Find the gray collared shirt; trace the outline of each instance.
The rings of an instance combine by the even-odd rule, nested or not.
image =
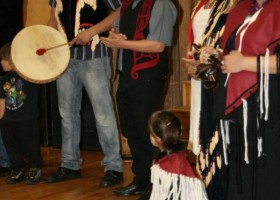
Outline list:
[[[171,46],[172,42],[173,34],[173,30],[177,15],[177,11],[175,5],[170,1],[172,0],[156,0],[153,7],[151,12],[151,16],[149,22],[149,33],[147,37],[148,40],[152,40],[164,43],[167,46]],[[118,69],[121,71],[123,67],[122,64],[122,57],[123,50],[121,49],[119,50]],[[119,15],[114,25],[116,27],[117,31],[119,31],[118,29],[120,21],[120,17]],[[137,6],[137,5],[141,0],[134,0],[133,4],[133,8]]]

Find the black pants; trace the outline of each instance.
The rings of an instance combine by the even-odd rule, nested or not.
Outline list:
[[[161,79],[154,81],[149,81],[130,87],[125,87],[120,84],[117,93],[117,103],[120,122],[122,133],[128,140],[128,144],[132,155],[133,162],[132,167],[132,171],[135,175],[134,181],[138,184],[142,186],[146,186],[150,181],[150,169],[156,150],[156,148],[151,144],[148,129],[148,121],[151,114],[159,108],[161,99],[164,89],[165,79]]]
[[[40,151],[39,140],[38,123],[37,119],[28,120],[24,121],[12,121],[5,119],[1,119],[1,127],[3,142],[6,148],[11,164],[12,169],[19,170],[25,168],[25,161],[30,168],[42,168],[42,159]]]
[[[257,157],[257,142],[255,141],[256,135],[253,131],[247,132],[248,140],[249,164],[246,164],[244,160],[244,136],[238,131],[244,127],[230,126],[230,138],[231,152],[229,156],[229,177],[228,196],[228,200],[275,200],[279,199],[280,177],[279,168],[280,170],[280,131],[279,127],[271,128],[266,128],[265,133],[266,134],[265,141],[265,147],[266,157]]]

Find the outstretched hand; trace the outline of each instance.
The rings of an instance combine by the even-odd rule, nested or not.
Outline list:
[[[193,78],[197,80],[200,79],[196,76],[197,66],[199,63],[200,65],[200,62],[194,59],[193,56],[194,52],[193,51],[189,51],[188,53],[188,57],[193,57],[191,58],[182,58],[182,60],[186,62],[186,68],[189,75]]]
[[[118,33],[114,30],[116,29],[112,29],[109,33],[109,36],[107,37],[101,37],[100,39],[103,44],[109,47],[114,48],[123,48],[123,41],[127,40],[127,37],[124,35],[120,33]]]

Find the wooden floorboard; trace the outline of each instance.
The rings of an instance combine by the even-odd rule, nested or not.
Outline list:
[[[121,197],[113,194],[112,190],[118,187],[125,186],[131,182],[132,178],[132,174],[130,169],[131,165],[131,161],[124,161],[124,183],[114,187],[105,189],[99,187],[99,183],[103,176],[103,168],[100,164],[103,157],[102,152],[86,151],[81,152],[83,158],[82,169],[82,178],[58,183],[48,184],[43,181],[35,185],[25,185],[23,182],[12,185],[6,184],[5,181],[6,177],[0,177],[0,200],[36,200],[40,199],[49,200],[116,200],[134,200],[140,197],[138,196]],[[42,170],[42,178],[47,177],[51,173],[55,172],[60,163],[60,149],[56,149],[51,147],[42,147],[41,149],[44,162],[44,166]]]

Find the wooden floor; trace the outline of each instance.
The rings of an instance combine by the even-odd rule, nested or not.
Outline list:
[[[103,176],[103,168],[100,164],[103,157],[102,152],[86,151],[82,151],[83,164],[82,165],[82,178],[58,183],[48,184],[43,181],[35,185],[26,185],[23,183],[19,183],[12,185],[5,184],[5,177],[0,177],[0,200],[36,200],[40,199],[49,200],[134,200],[140,197],[138,196],[120,197],[113,194],[113,189],[123,186],[125,186],[131,182],[132,178],[132,174],[130,169],[131,165],[131,161],[124,161],[124,183],[111,188],[99,188],[99,183]],[[42,170],[42,177],[45,178],[51,173],[55,172],[60,164],[60,149],[56,149],[49,147],[41,147],[44,162],[44,166]]]

